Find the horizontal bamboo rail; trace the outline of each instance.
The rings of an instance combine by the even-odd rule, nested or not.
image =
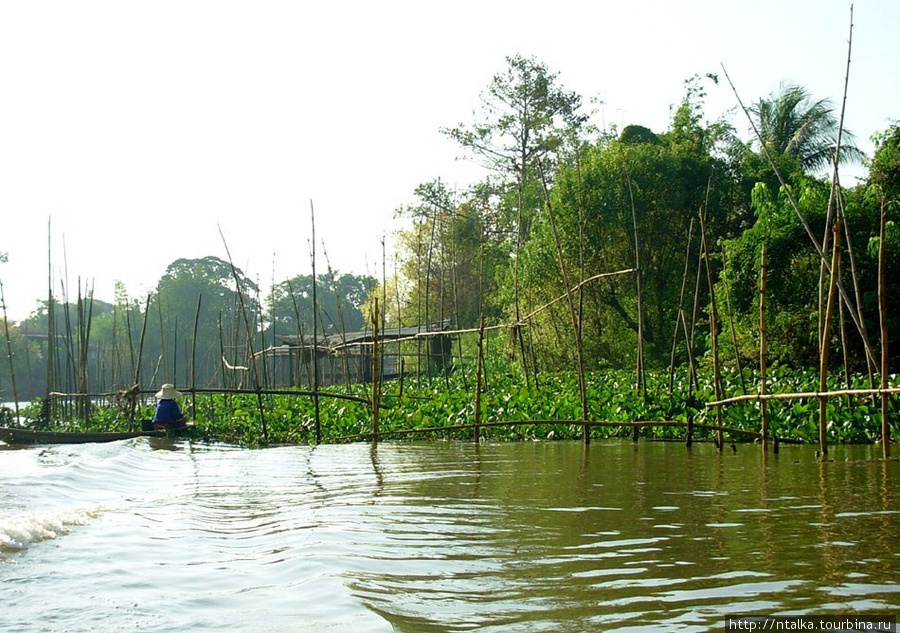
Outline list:
[[[565,293],[523,316],[520,321],[490,326],[484,326],[483,331],[504,330],[528,325],[527,321],[536,314],[565,299],[570,293]],[[443,335],[471,334],[480,332],[482,327],[451,330],[426,331],[408,336],[391,339],[391,342],[406,342]],[[631,268],[613,272],[596,274],[575,285],[569,292],[573,293],[583,286],[589,283],[605,277],[634,273],[636,269]],[[373,345],[372,341],[361,341],[334,346],[332,349],[336,351],[348,347]]]
[[[704,406],[710,408],[743,401],[783,400],[807,398],[822,398],[855,395],[888,394],[895,393],[900,393],[900,388],[877,388],[873,389],[847,389],[830,391],[800,392],[768,394],[747,394],[719,400],[708,402]]]
[[[256,389],[218,388],[178,388],[182,394],[211,394],[250,395],[283,395],[287,396],[326,397],[363,403],[369,404],[369,398],[347,394],[319,391],[280,389],[268,389],[262,388]],[[49,392],[47,398],[111,398],[123,396],[122,392],[96,393],[81,393]],[[148,396],[156,393],[156,390],[142,390],[131,394],[138,394]]]

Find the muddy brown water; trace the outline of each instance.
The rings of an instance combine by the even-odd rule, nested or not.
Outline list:
[[[813,446],[783,446],[777,456],[750,445],[718,453],[712,445],[620,441],[471,444],[456,442],[394,443],[248,449],[147,438],[105,445],[53,446],[0,450],[0,631],[174,631],[227,632],[348,631],[399,632],[687,631],[726,630],[728,617],[758,614],[879,614],[900,612],[900,462],[878,460],[880,447],[834,446],[826,463],[817,462]]]

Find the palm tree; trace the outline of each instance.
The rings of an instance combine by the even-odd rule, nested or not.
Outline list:
[[[822,170],[833,162],[837,140],[838,122],[828,99],[813,101],[806,89],[795,85],[782,85],[779,92],[760,100],[750,108],[756,126],[763,143],[772,157],[786,155],[796,160],[804,171],[811,172]],[[865,155],[854,144],[854,135],[845,129],[842,132],[839,163],[860,161]]]

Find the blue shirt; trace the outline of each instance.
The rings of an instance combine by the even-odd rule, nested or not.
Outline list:
[[[162,399],[158,401],[156,411],[153,420],[154,423],[161,423],[174,425],[178,425],[183,416],[175,400]]]

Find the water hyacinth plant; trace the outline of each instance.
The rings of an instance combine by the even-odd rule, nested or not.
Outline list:
[[[589,421],[610,424],[591,428],[592,438],[631,436],[631,422],[644,422],[640,436],[659,439],[681,439],[689,420],[699,425],[714,423],[715,416],[706,403],[713,400],[712,375],[701,373],[693,386],[686,372],[676,372],[670,393],[667,374],[648,373],[646,396],[636,390],[633,371],[597,371],[587,373]],[[513,374],[497,374],[482,397],[481,437],[493,441],[582,438],[578,377],[574,372],[540,374],[536,383],[529,386]],[[196,394],[196,409],[185,408],[195,421],[193,436],[250,446],[315,442],[315,408],[311,396],[282,392],[258,397],[256,393]],[[398,383],[387,383],[380,403],[380,433],[385,439],[436,437],[469,441],[473,435],[474,385],[457,372],[442,380],[406,378],[401,397]],[[867,396],[832,397],[828,402],[828,439],[834,443],[872,443],[880,438],[880,411],[877,401]],[[372,433],[371,408],[367,402],[328,397],[330,393],[346,395],[346,387],[323,387],[318,415],[324,442],[371,440]],[[768,401],[771,432],[786,441],[815,442],[818,437],[819,398]],[[94,405],[87,421],[73,413],[59,420],[54,427],[65,431],[128,430],[136,425],[111,407]],[[818,372],[777,367],[770,370],[769,393],[795,393],[816,392]],[[759,401],[747,400],[722,407],[722,426],[754,434],[760,431]],[[743,382],[735,371],[722,373],[724,394],[741,395],[743,383],[751,394],[757,389],[757,374],[745,368]],[[149,401],[137,408],[136,419],[151,418],[154,404]],[[866,388],[867,376],[853,376],[851,388]],[[40,410],[40,401],[24,411],[34,421]],[[694,433],[696,439],[712,439],[713,432],[702,429]],[[844,377],[834,375],[835,388]],[[900,431],[894,421],[892,433]]]

